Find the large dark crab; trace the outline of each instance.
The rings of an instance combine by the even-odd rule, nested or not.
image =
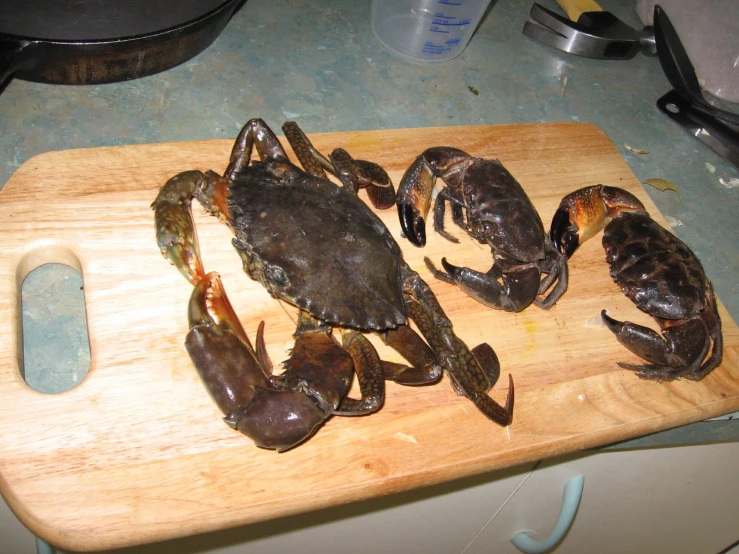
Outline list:
[[[433,147],[424,151],[405,172],[399,187],[397,203],[401,226],[406,237],[415,245],[421,247],[426,244],[425,221],[436,179],[441,178],[447,186],[437,195],[434,207],[434,223],[436,231],[452,242],[459,241],[443,229],[446,200],[451,204],[453,221],[477,241],[490,246],[494,261],[492,268],[486,273],[452,265],[443,257],[442,264],[446,272],[437,270],[426,257],[426,263],[436,278],[458,286],[473,298],[490,307],[516,312],[523,310],[533,302],[541,308],[549,309],[567,289],[567,260],[555,249],[545,231],[539,215],[521,185],[499,161],[477,158],[452,147]]]
[[[165,255],[195,287],[190,301],[190,331],[186,340],[187,349],[212,397],[226,415],[226,422],[251,437],[260,446],[284,451],[308,438],[331,415],[363,415],[377,410],[383,404],[384,378],[408,385],[434,383],[446,368],[458,393],[468,396],[486,416],[504,426],[512,421],[513,387],[511,382],[505,409],[486,395],[500,374],[496,356],[490,347],[482,344],[471,352],[457,336],[429,286],[404,262],[399,246],[381,220],[356,196],[357,187],[369,184],[383,189],[388,184],[374,177],[379,166],[353,159],[340,148],[328,160],[318,153],[294,123],[282,127],[306,169],[321,167],[340,177],[343,187],[304,171],[290,163],[277,137],[261,119],[249,120],[237,138],[224,177],[213,172],[187,171],[174,176],[162,187],[154,205],[158,244]],[[276,297],[300,308],[295,347],[282,375],[272,376],[260,329],[254,349],[225,296],[219,278],[203,271],[190,209],[193,197],[234,231],[233,245],[243,262],[244,271]],[[411,362],[413,368],[381,362],[370,342],[359,331],[378,331],[385,342]],[[346,398],[353,371],[357,373],[363,399]],[[331,327],[341,327],[344,347],[332,340]],[[417,325],[428,344],[408,326],[409,318]],[[250,161],[253,147],[262,161]],[[382,191],[369,195],[383,198]]]
[[[564,197],[553,218],[550,234],[555,246],[569,258],[583,242],[604,229],[603,243],[612,278],[637,307],[653,317],[660,327],[662,334],[641,325],[615,320],[602,311],[601,316],[605,324],[616,336],[619,342],[635,354],[650,363],[642,365],[619,363],[622,367],[637,371],[641,378],[663,381],[684,377],[698,381],[721,363],[723,339],[715,294],[698,258],[681,240],[655,222],[648,214],[642,203],[632,194],[620,188],[597,185],[580,189]]]

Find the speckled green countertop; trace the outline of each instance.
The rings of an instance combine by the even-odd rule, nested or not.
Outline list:
[[[721,183],[739,177],[739,172],[661,114],[654,102],[670,88],[657,59],[640,55],[629,61],[599,61],[569,55],[534,42],[521,34],[532,0],[495,0],[464,54],[448,63],[426,64],[409,61],[385,50],[370,30],[370,3],[341,0],[248,0],[213,45],[197,57],[162,74],[124,83],[93,86],[54,86],[11,80],[0,95],[0,139],[4,163],[0,164],[0,183],[4,183],[20,165],[33,156],[49,150],[235,137],[244,121],[258,115],[277,127],[286,119],[296,119],[307,133],[390,128],[565,121],[593,122],[607,134],[640,180],[659,177],[677,184],[681,196],[647,187],[647,192],[678,233],[699,256],[720,297],[735,320],[739,317],[739,188],[730,188]],[[41,390],[55,391],[83,378],[89,359],[76,322],[81,308],[65,296],[64,289],[79,290],[79,282],[62,267],[49,267],[35,273],[24,294],[27,377]],[[725,421],[696,424],[638,441],[638,446],[739,439],[739,422]],[[606,7],[629,25],[641,27],[631,0],[613,0]],[[60,362],[60,351],[72,356],[70,362]],[[649,153],[632,154],[626,144]],[[556,10],[553,0],[540,3]]]

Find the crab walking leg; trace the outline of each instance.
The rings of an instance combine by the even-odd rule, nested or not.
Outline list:
[[[535,302],[540,308],[547,309],[552,307],[557,300],[563,295],[567,288],[569,279],[567,257],[556,249],[549,236],[545,236],[545,247],[548,254],[546,259],[551,261],[540,267],[541,271],[546,272],[547,276],[541,281]],[[554,286],[547,296],[543,298],[538,297],[543,294],[556,282]]]
[[[487,392],[494,383],[493,378],[464,343],[453,332],[451,323],[443,311],[430,287],[413,271],[406,265],[404,269],[404,292],[410,297],[407,303],[410,317],[418,326],[422,333],[449,373],[456,391],[466,396],[490,419],[503,426],[509,425],[512,421],[514,398],[513,378],[509,376],[509,388],[505,407],[499,405],[488,396]]]
[[[326,178],[326,172],[336,176],[344,186],[356,193],[359,188],[366,188],[369,197],[374,207],[378,209],[387,209],[395,203],[395,190],[388,174],[382,167],[375,163],[363,160],[355,160],[348,152],[340,148],[334,149],[328,158],[318,151],[295,122],[289,121],[283,124],[282,129],[288,141],[305,171],[317,177]]]
[[[384,403],[385,391],[385,382],[381,360],[374,347],[365,336],[356,331],[348,329],[341,329],[343,345],[352,358],[361,393],[361,400],[345,397],[334,412],[340,415],[363,415],[375,412],[381,408]]]
[[[282,130],[285,136],[304,170],[308,173],[317,177],[324,178],[328,177],[326,171],[335,175],[335,171],[330,161],[320,152],[315,148],[296,122],[289,121],[282,124]]]
[[[261,118],[253,118],[246,123],[241,130],[234,144],[230,157],[230,161],[224,174],[226,178],[233,180],[236,175],[247,167],[251,159],[252,150],[256,148],[257,154],[262,161],[268,158],[287,160],[287,156],[282,146],[274,133]]]
[[[401,325],[396,328],[380,333],[383,342],[398,352],[410,363],[410,367],[402,364],[392,364],[384,361],[385,378],[406,386],[416,386],[436,383],[442,377],[443,368],[436,355],[426,342],[411,328],[407,325]],[[416,301],[412,301],[408,306],[412,308]]]
[[[706,298],[708,306],[704,319],[706,323],[710,337],[713,342],[713,347],[710,355],[701,366],[686,376],[688,378],[694,380],[700,380],[721,364],[723,357],[723,338],[721,322],[715,293],[711,283],[707,282]]]
[[[660,381],[671,380],[697,371],[706,355],[711,344],[707,337],[708,332],[703,321],[696,319],[663,330],[663,336],[647,327],[629,322],[618,321],[608,316],[603,309],[601,316],[606,326],[613,332],[620,343],[638,356],[652,363],[647,365],[639,365],[619,363],[621,367],[638,371],[639,377]]]
[[[472,349],[472,354],[486,375],[489,385],[488,392],[497,382],[500,375],[500,364],[496,354],[490,345],[486,343],[482,343]]]
[[[406,266],[404,272],[404,290],[410,318],[414,321],[445,368],[449,370],[452,363],[449,358],[455,359],[461,355],[464,365],[469,364],[469,369],[471,381],[477,389],[487,391],[491,385],[487,376],[478,363],[470,363],[474,358],[471,353],[452,331],[452,324],[444,312],[430,287],[422,280],[418,274]]]
[[[459,243],[459,240],[444,229],[444,219],[446,211],[446,199],[450,204],[452,212],[452,220],[454,224],[461,228],[466,230],[466,225],[464,219],[464,206],[460,201],[445,191],[441,191],[437,196],[434,206],[434,227],[436,232],[452,243]]]

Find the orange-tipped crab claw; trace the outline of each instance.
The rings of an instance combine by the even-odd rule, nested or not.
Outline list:
[[[431,205],[431,198],[436,179],[433,168],[419,156],[406,171],[401,181],[396,200],[401,227],[404,234],[409,241],[416,246],[423,247],[426,243],[425,221]]]
[[[271,368],[265,366],[259,355],[254,351],[225,294],[220,278],[217,273],[209,273],[202,278],[193,289],[188,310],[190,323],[190,329],[185,341],[186,348],[208,392],[222,412],[227,415],[237,410],[254,396],[257,388],[268,387]],[[260,328],[260,334],[264,331]]]
[[[228,298],[219,275],[215,272],[209,272],[195,286],[191,296],[191,300],[188,306],[188,313],[189,325],[191,329],[199,325],[216,327],[223,331],[232,332],[250,348],[253,347]]]
[[[646,210],[641,202],[632,194],[622,189],[601,185],[595,185],[580,189],[564,197],[553,218],[550,230],[550,237],[555,247],[568,258],[572,256],[579,246],[602,230],[615,216],[622,212],[638,212],[646,214]]]

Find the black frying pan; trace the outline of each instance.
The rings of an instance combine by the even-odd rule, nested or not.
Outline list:
[[[59,84],[95,84],[128,80],[159,72],[184,62],[209,46],[220,33],[243,0],[0,0],[0,87],[11,76],[30,81]]]

